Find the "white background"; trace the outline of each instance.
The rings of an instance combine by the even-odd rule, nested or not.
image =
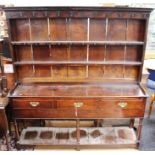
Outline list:
[[[132,3],[155,3],[155,0],[0,0],[0,5],[5,5],[3,4],[7,5],[5,4],[9,5],[12,4],[15,6],[103,6],[103,4],[106,4],[107,6],[107,3],[111,5],[111,3],[114,3],[118,5],[128,5]]]

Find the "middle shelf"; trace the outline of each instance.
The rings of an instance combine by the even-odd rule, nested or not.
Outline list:
[[[48,41],[12,41],[11,44],[14,45],[32,45],[32,44],[36,45],[40,44],[38,45],[49,45],[47,44],[56,45],[73,45],[71,44],[76,45],[142,45],[145,43],[141,41],[50,41],[46,40]]]
[[[110,64],[119,65],[133,65],[140,66],[142,63],[139,61],[17,61],[13,63],[16,65],[46,65],[57,64],[61,64],[65,65],[66,63],[66,65],[70,64],[73,65],[71,64],[76,65],[110,65],[108,64],[112,65]]]

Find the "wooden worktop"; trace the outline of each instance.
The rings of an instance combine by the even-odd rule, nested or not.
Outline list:
[[[139,85],[135,84],[103,84],[97,84],[93,83],[95,84],[32,84],[25,84],[17,85],[17,86],[11,95],[11,97],[24,97],[28,96],[33,97],[112,97],[110,96],[117,97],[123,96],[130,97],[145,96],[145,95],[142,89]]]

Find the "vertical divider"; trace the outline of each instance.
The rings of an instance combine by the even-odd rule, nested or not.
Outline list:
[[[80,120],[78,118],[76,121],[76,128],[77,138],[77,142],[79,145],[80,141]]]
[[[69,21],[66,17],[66,39],[68,42],[69,38]],[[70,60],[70,45],[67,45],[67,58],[69,62]]]
[[[106,33],[105,37],[105,41],[107,41],[108,33],[108,18],[106,18],[106,32],[104,33]],[[105,51],[104,62],[106,62],[107,50],[107,45],[105,43]],[[105,74],[106,66],[106,65],[104,65],[104,72]]]
[[[50,59],[51,61],[52,51],[52,47],[50,43],[49,46],[50,55]],[[50,73],[52,79],[53,76],[53,67],[51,63],[51,75]]]
[[[124,59],[123,72],[123,78],[125,78],[125,64],[127,51],[127,45],[125,45],[124,50]],[[128,29],[128,18],[126,21],[126,26],[125,37],[125,41],[127,41],[127,37]]]
[[[66,18],[66,30],[67,41],[70,41],[70,29],[69,29],[71,18],[67,18],[69,19]],[[70,61],[70,57],[71,45],[69,44],[67,48],[68,61]],[[67,71],[67,79],[69,76],[69,67],[70,66],[66,65]]]
[[[48,16],[47,20],[48,34],[48,38],[49,42],[51,39],[50,38],[52,34],[51,35],[50,26],[50,20]],[[53,68],[51,64],[50,69],[51,75],[50,73],[52,79],[53,75]],[[51,45],[50,43],[49,46],[48,45],[50,53],[50,57],[52,56]],[[51,60],[52,59],[50,59],[50,60]]]
[[[127,46],[125,44],[124,49],[124,58],[123,71],[123,78],[125,78],[125,60],[126,56]]]
[[[70,61],[70,57],[71,45],[68,45],[67,50],[68,57],[68,61]],[[69,66],[67,64],[67,78],[69,78]]]
[[[48,16],[47,20],[47,24],[48,32],[48,40],[50,41],[51,32],[50,31],[50,20]]]
[[[50,29],[50,24],[52,21],[49,17],[48,20],[48,29],[49,41],[53,40],[51,38],[52,35]],[[50,54],[50,59],[51,61],[52,53],[52,49],[51,51],[52,46],[53,45],[49,44]]]
[[[88,18],[87,21],[87,40],[89,43],[89,35],[90,31],[89,33],[90,29],[90,18]],[[88,71],[89,73],[89,67],[90,66],[86,65],[86,77],[87,79],[89,75]],[[87,63],[89,60],[89,44],[87,44]]]
[[[32,37],[31,24],[31,19],[29,17],[29,29],[30,41],[32,41]],[[31,54],[32,60],[34,63],[34,55],[33,48],[33,44],[29,45],[31,46]],[[35,75],[35,67],[36,66],[32,65],[33,69],[33,78]]]

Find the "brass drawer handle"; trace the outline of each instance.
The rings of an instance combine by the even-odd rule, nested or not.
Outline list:
[[[36,107],[41,103],[39,102],[29,102],[29,103],[32,107]]]
[[[83,106],[83,102],[74,102],[74,107],[79,108],[79,107]]]
[[[121,108],[125,108],[128,104],[127,102],[119,102],[118,104]]]

